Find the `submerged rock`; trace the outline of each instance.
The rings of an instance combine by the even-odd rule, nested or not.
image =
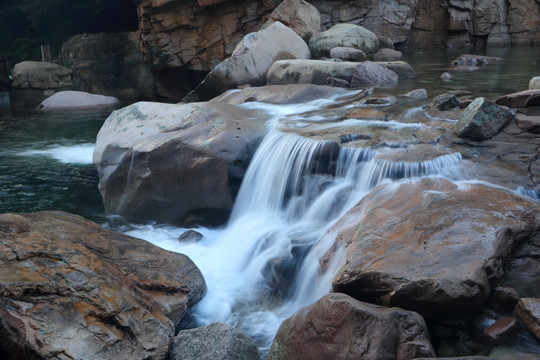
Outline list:
[[[384,359],[409,360],[421,356],[431,357],[436,356],[429,341],[425,322],[418,314],[397,308],[386,308],[358,301],[345,294],[332,293],[325,296],[312,305],[301,309],[282,323],[272,345],[268,359],[272,360],[301,359]]]
[[[480,141],[491,138],[513,119],[514,115],[509,110],[489,101],[485,98],[481,97],[474,100],[464,111],[463,116],[455,126],[454,131],[457,136],[464,138],[470,138],[471,140]]]
[[[0,341],[0,351],[6,360],[33,358],[45,359],[54,358],[61,354],[64,358],[81,359],[166,359],[175,327],[191,307],[201,299],[206,289],[204,280],[199,270],[187,256],[163,250],[145,241],[104,229],[97,224],[69,213],[48,211],[36,213],[0,215],[0,287],[2,294],[0,301],[0,331],[3,335]],[[5,231],[8,223],[18,223],[17,231]]]
[[[117,98],[109,96],[100,95],[77,91],[62,91],[56,93],[50,97],[41,102],[37,109],[43,111],[70,110],[108,108],[113,108],[118,106],[120,102]]]
[[[247,84],[255,86],[265,85],[268,70],[275,61],[286,59],[305,59],[310,57],[309,49],[301,37],[292,30],[279,22],[274,22],[273,24],[261,31],[246,35],[236,48],[231,57],[217,65],[193,91],[183,100],[188,102],[209,100],[232,88]]]
[[[459,187],[447,180],[426,178],[378,187],[340,220],[330,232],[338,231],[337,243],[347,249],[347,260],[333,280],[333,291],[344,292],[360,300],[416,311],[430,318],[441,319],[472,314],[481,309],[489,294],[491,287],[504,273],[503,267],[519,244],[526,243],[540,230],[540,206],[535,202],[521,197],[507,191],[483,185],[470,185]]]
[[[214,323],[207,326],[186,330],[180,331],[173,341],[169,360],[260,360],[261,357],[257,346],[251,338],[229,325],[221,323]]]
[[[312,37],[309,41],[309,47],[314,58],[329,57],[331,49],[337,47],[348,47],[361,50],[368,55],[375,53],[379,46],[379,40],[375,34],[363,27],[352,24],[338,24],[327,30],[322,32]]]
[[[451,66],[482,66],[494,62],[503,60],[502,58],[477,55],[469,54],[460,55],[460,56],[451,62]]]

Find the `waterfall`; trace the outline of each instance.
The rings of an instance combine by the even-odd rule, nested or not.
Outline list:
[[[304,306],[309,305],[331,290],[331,281],[343,257],[339,249],[324,273],[320,268],[319,261],[334,244],[335,235],[328,231],[341,216],[355,205],[377,185],[403,178],[443,174],[462,160],[460,154],[449,154],[419,162],[394,162],[376,158],[377,148],[340,147],[336,141],[314,140],[293,133],[271,130],[256,151],[242,183],[229,224],[222,230],[199,229],[206,237],[202,242],[187,245],[179,250],[191,256],[202,270],[208,285],[208,293],[194,309],[192,316],[198,326],[218,321],[230,323],[248,334],[258,342],[263,352],[268,350],[274,335],[282,321]]]

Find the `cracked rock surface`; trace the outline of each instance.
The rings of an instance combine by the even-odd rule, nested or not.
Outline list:
[[[0,219],[0,351],[6,360],[19,359],[165,359],[168,353],[175,327],[190,307],[200,300],[207,288],[199,270],[187,256],[163,250],[145,241],[110,231],[79,216],[57,211],[47,211],[27,214],[1,214]]]

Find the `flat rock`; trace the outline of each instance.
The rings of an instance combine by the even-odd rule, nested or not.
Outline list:
[[[506,317],[497,320],[487,328],[485,329],[484,334],[488,340],[497,345],[508,344],[512,342],[517,336],[521,328],[519,322],[516,318],[512,317]]]
[[[337,243],[347,250],[346,261],[333,280],[333,291],[344,292],[360,300],[417,311],[426,316],[441,319],[448,316],[463,316],[476,312],[482,307],[490,292],[490,283],[501,277],[505,260],[516,246],[538,231],[540,225],[539,208],[537,203],[503,190],[482,185],[471,185],[460,187],[446,180],[425,178],[392,185],[383,185],[377,188],[341,219],[329,232],[338,232]],[[327,261],[332,255],[331,251],[323,261]]]
[[[261,356],[257,346],[253,340],[235,328],[229,325],[221,323],[214,323],[207,326],[187,330],[183,330],[174,338],[169,359],[172,360],[215,360],[219,359],[234,360],[260,360]]]
[[[540,105],[540,90],[526,90],[519,92],[510,94],[502,96],[495,100],[496,104],[512,108],[523,108]]]
[[[332,293],[325,296],[312,305],[301,309],[282,323],[277,333],[268,356],[268,360],[305,359],[317,360],[330,359],[386,359],[407,360],[422,356],[433,357],[435,353],[428,339],[428,334],[424,321],[418,314],[397,308],[387,308],[360,302],[347,295],[338,293]]]
[[[522,298],[517,304],[514,310],[519,318],[536,337],[536,338],[540,339],[540,299],[536,298]]]
[[[0,291],[2,295],[0,302],[0,331],[3,335],[0,341],[0,350],[6,360],[28,358],[28,354],[41,359],[56,358],[60,353],[64,358],[81,359],[166,359],[176,326],[191,307],[201,299],[207,287],[200,271],[186,255],[166,251],[145,241],[111,231],[78,216],[58,211],[48,211],[37,213],[0,215]],[[6,223],[18,223],[18,231],[6,230]]]
[[[310,84],[325,85],[328,77],[350,81],[352,77],[355,67],[359,64],[356,62],[341,62],[321,60],[281,60],[275,62],[270,68],[267,75],[267,85],[273,85],[296,84]]]
[[[335,47],[330,50],[330,57],[334,59],[339,59],[345,61],[350,61],[357,62],[365,60],[366,54],[361,50],[348,47]]]
[[[403,55],[403,53],[399,51],[391,49],[385,48],[378,50],[374,55],[373,53],[373,60],[376,61],[397,61],[401,59]]]
[[[113,108],[118,106],[120,102],[117,98],[113,97],[77,91],[60,91],[41,102],[37,109],[43,111],[73,110],[88,109]]]
[[[540,116],[529,116],[521,113],[517,113],[515,116],[515,120],[518,127],[524,131],[530,132],[532,133],[539,134],[540,132]]]

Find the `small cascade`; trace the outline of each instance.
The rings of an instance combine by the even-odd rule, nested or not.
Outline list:
[[[207,240],[190,245],[180,250],[192,257],[202,270],[208,285],[208,294],[194,309],[193,317],[198,325],[218,321],[231,323],[257,340],[263,351],[268,350],[274,335],[282,321],[301,307],[309,305],[331,290],[331,280],[342,260],[339,250],[324,274],[321,270],[318,262],[334,244],[335,236],[329,231],[339,218],[354,206],[376,186],[384,182],[406,178],[442,174],[461,160],[460,154],[448,154],[420,162],[390,161],[376,158],[377,148],[340,147],[336,141],[314,140],[292,133],[272,130],[261,143],[246,173],[229,223],[225,229],[204,236]]]

